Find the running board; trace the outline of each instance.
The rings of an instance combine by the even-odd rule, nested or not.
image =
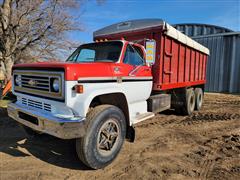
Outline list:
[[[141,114],[136,116],[134,121],[133,124],[135,124],[148,119],[153,117],[156,115],[152,112],[146,112],[148,113]]]

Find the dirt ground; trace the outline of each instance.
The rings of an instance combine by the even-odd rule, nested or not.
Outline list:
[[[91,170],[86,167],[78,160],[75,152],[74,141],[66,141],[51,137],[47,135],[43,135],[34,139],[27,139],[23,130],[12,120],[4,116],[4,111],[0,117],[0,180],[23,179],[75,179],[79,180],[84,179],[187,179],[240,179],[240,95],[212,94],[206,94],[203,108],[200,112],[196,112],[190,117],[176,115],[173,111],[168,111],[153,118],[145,121],[136,126],[136,139],[135,143],[125,142],[124,147],[115,161],[109,166],[101,170]]]

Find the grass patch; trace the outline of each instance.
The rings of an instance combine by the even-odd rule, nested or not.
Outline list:
[[[0,100],[0,108],[7,108],[7,105],[12,101],[8,100]]]

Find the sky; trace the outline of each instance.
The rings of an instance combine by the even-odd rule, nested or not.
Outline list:
[[[231,29],[235,31],[240,31],[240,0],[109,0],[97,2],[94,0],[89,0],[82,5],[79,11],[72,13],[77,15],[77,21],[81,22],[84,31],[80,32],[78,31],[69,33],[68,35],[70,39],[76,42],[83,43],[92,42],[92,33],[96,30],[112,24],[127,20],[135,19],[152,18],[160,18],[166,20],[169,24],[188,23],[198,23],[211,24],[225,27]]]

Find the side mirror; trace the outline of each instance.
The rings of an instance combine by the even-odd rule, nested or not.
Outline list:
[[[154,40],[147,40],[145,44],[146,52],[146,64],[149,65],[153,65],[155,63],[156,49],[156,41]]]

